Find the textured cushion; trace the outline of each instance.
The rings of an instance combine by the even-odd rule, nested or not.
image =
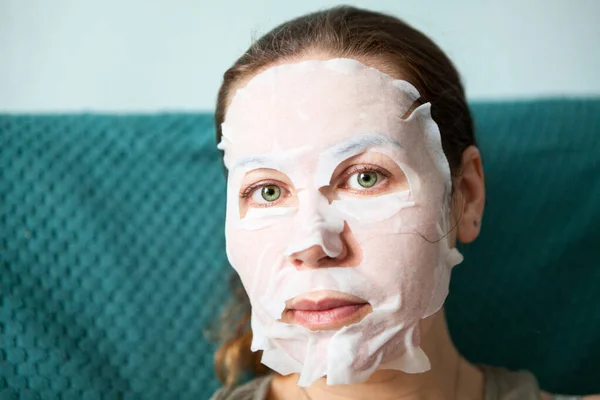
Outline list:
[[[223,234],[225,184],[210,115],[158,114],[137,116],[94,115],[0,116],[0,398],[87,399],[137,398],[149,399],[208,398],[218,385],[212,369],[213,346],[204,338],[204,328],[213,320],[228,297],[228,275]],[[508,103],[473,104],[487,177],[488,200],[481,238],[462,249],[467,261],[455,269],[447,313],[454,339],[464,354],[475,361],[533,370],[545,389],[563,392],[600,392],[600,302],[597,298],[600,276],[600,100],[558,100]]]
[[[447,307],[450,327],[456,343],[466,356],[475,361],[488,362],[514,368],[526,368],[534,371],[543,388],[556,392],[600,392],[600,99],[478,104],[473,106],[484,160],[487,197],[481,236],[474,242],[461,248],[465,255],[465,262],[454,271]]]

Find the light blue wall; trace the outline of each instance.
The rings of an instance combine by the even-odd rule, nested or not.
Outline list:
[[[223,72],[250,43],[251,38],[292,17],[339,3],[326,0],[279,1],[271,0],[234,1],[162,0],[0,0],[0,111],[106,111],[211,110]],[[600,88],[600,0],[510,0],[496,1],[474,0],[371,0],[345,2],[395,14],[430,35],[455,61],[465,80],[468,96],[472,98],[505,98],[553,95],[599,95]]]

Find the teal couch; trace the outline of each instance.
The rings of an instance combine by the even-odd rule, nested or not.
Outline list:
[[[229,271],[225,257],[223,232],[225,185],[219,154],[215,147],[212,115],[203,114],[107,115],[4,115],[0,115],[0,399],[206,399],[219,386],[212,369],[214,345],[205,339],[206,324],[215,319],[228,297]],[[545,390],[570,393],[600,392],[600,99],[557,99],[472,104],[487,177],[487,205],[480,239],[461,249],[467,260],[454,270],[447,310],[452,337],[463,353],[473,361],[533,370]]]

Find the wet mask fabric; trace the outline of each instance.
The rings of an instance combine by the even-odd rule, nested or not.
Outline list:
[[[356,60],[339,58],[328,60],[312,60],[274,66],[256,75],[234,94],[222,127],[222,148],[228,173],[226,229],[226,248],[229,261],[240,277],[252,305],[253,351],[263,350],[263,363],[280,374],[300,373],[299,384],[305,387],[325,375],[330,385],[365,381],[376,369],[394,369],[418,374],[431,368],[429,360],[421,348],[420,320],[438,312],[446,299],[451,268],[462,261],[462,255],[448,243],[451,179],[449,165],[442,149],[439,130],[431,115],[431,104],[414,105],[420,94],[409,82],[396,79]],[[280,321],[287,301],[320,290],[336,291],[365,299],[373,310],[358,322],[333,330],[313,330],[304,326]],[[364,159],[380,161],[396,172],[392,176],[366,175],[388,183],[377,192],[361,191],[339,184],[341,171]],[[353,248],[355,263],[302,268],[294,261],[294,255],[315,247],[332,260]],[[275,200],[271,202],[260,197],[266,182]]]

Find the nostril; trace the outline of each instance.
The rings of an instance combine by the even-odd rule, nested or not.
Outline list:
[[[336,257],[338,260],[345,261],[349,253],[346,245],[343,245],[341,250],[340,254]]]
[[[362,253],[360,247],[351,233],[347,224],[345,223],[343,231],[340,236],[340,244],[330,239],[332,237],[325,238],[318,244],[290,247],[287,253],[287,257],[288,263],[299,269],[309,269],[329,267],[351,267],[359,265],[362,259]]]
[[[289,261],[297,268],[303,267],[304,268],[317,268],[321,267],[325,263],[327,263],[327,260],[333,260],[329,257],[328,257],[324,250],[320,245],[314,245],[310,247],[300,251],[295,252],[289,256]]]
[[[296,258],[295,258],[291,260],[291,263],[296,267],[298,267],[302,266],[303,262],[300,260]]]

